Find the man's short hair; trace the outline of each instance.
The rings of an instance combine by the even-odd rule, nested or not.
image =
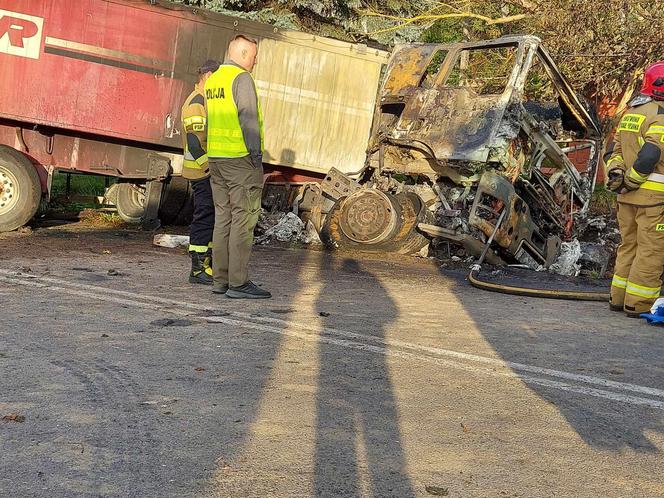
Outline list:
[[[221,64],[217,61],[213,60],[209,59],[211,60],[208,60],[199,67],[197,72],[200,76],[209,72],[214,72],[218,70]]]
[[[257,40],[247,35],[241,34],[237,34],[231,39],[230,43],[231,43],[237,40],[244,40],[253,44],[258,45],[258,44]]]

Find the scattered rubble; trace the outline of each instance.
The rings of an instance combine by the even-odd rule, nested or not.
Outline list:
[[[581,247],[580,242],[576,239],[569,242],[564,242],[561,244],[560,253],[554,264],[550,266],[549,271],[566,276],[577,276],[581,270],[578,261],[581,256]]]
[[[615,256],[615,248],[610,248],[604,243],[598,243],[580,242],[581,254],[578,261],[581,271],[595,272],[599,278],[603,278],[608,271],[611,261]]]
[[[150,325],[157,327],[187,327],[193,325],[194,323],[193,321],[185,319],[179,319],[163,318],[165,319],[160,319],[150,322]]]
[[[311,221],[304,222],[298,216],[291,212],[276,212],[272,213],[262,210],[256,229],[256,233],[255,244],[264,245],[273,242],[289,242],[300,243],[310,245],[322,243],[315,227]],[[189,236],[184,235],[163,234],[158,234],[154,236],[153,245],[167,248],[188,247],[190,240]]]
[[[257,228],[260,235],[256,237],[255,243],[261,245],[267,244],[274,241],[283,242],[293,242],[307,244],[321,244],[321,240],[313,224],[309,221],[305,224],[298,216],[291,212],[285,213],[267,213],[262,210]]]
[[[581,268],[581,274],[595,275],[602,278],[613,269],[616,252],[621,240],[617,220],[614,214],[609,213],[592,217],[580,222],[578,230],[578,237],[581,247],[581,255],[578,262]]]
[[[569,277],[582,275],[602,279],[611,271],[617,248],[620,242],[620,236],[614,214],[606,214],[578,220],[578,237],[562,243],[558,257],[548,269],[549,272]],[[269,212],[262,208],[256,231],[255,245],[267,245],[274,242],[313,245],[322,244],[318,232],[311,221],[305,222],[294,213],[279,211]],[[429,208],[439,225],[465,233],[475,232],[474,228],[469,227],[463,215],[469,208],[468,202],[472,202],[472,194],[468,195],[463,189],[450,189],[445,192],[453,201],[444,205],[439,199],[434,199]],[[434,238],[430,243],[419,251],[418,255],[425,258],[433,258],[458,265],[472,263],[477,256],[473,257],[463,245],[446,240]],[[157,246],[172,248],[189,245],[189,237],[184,235],[156,234],[152,243]],[[547,268],[537,265],[536,271],[542,271]]]
[[[417,253],[414,255],[424,258],[428,258],[430,254],[430,244],[428,244],[425,246]]]
[[[615,258],[615,254],[620,241],[620,235],[615,218],[609,214],[590,218],[581,224],[578,237],[568,242],[562,243],[560,253],[554,264],[550,266],[549,271],[566,276],[577,276],[581,274],[598,278],[604,278],[611,269]]]
[[[153,245],[169,248],[175,248],[181,246],[188,246],[190,240],[189,236],[180,235],[164,234],[155,234],[153,241]]]

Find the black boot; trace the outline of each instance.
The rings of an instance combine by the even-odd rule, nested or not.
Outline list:
[[[190,254],[192,262],[192,266],[189,278],[189,282],[198,284],[211,285],[213,284],[212,269],[210,265],[211,261],[211,255],[209,251],[206,253],[199,253],[194,251],[190,251]]]

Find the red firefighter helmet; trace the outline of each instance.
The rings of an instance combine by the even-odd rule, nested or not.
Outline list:
[[[658,61],[648,67],[645,71],[641,93],[659,100],[664,100],[664,61]]]

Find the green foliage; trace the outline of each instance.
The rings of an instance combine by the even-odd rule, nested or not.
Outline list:
[[[422,33],[421,40],[426,43],[453,43],[462,41],[464,39],[463,24],[456,20],[442,20],[436,22]]]
[[[417,41],[443,43],[467,40],[485,40],[508,34],[534,34],[540,37],[554,58],[577,90],[597,100],[618,99],[626,87],[648,63],[662,57],[661,48],[662,2],[611,0],[578,1],[572,0],[451,0],[445,3],[432,0],[413,2],[402,0],[173,0],[185,4],[252,19],[285,28],[302,30],[350,41],[377,42],[388,45],[396,43]],[[485,20],[465,17],[434,20],[412,20],[416,15],[455,15],[469,13],[494,19],[526,14],[526,18],[501,24],[489,24]],[[531,81],[533,89],[537,94],[539,82]],[[542,84],[539,89],[543,95],[547,91]]]
[[[590,209],[591,214],[610,214],[615,209],[617,201],[617,194],[607,189],[605,185],[601,184],[596,186],[591,198]]]
[[[70,182],[70,195],[91,196],[99,196],[104,195],[106,184],[105,185],[106,177],[94,175],[88,175],[72,174]],[[53,198],[63,197],[66,193],[67,174],[63,173],[56,173],[53,177],[51,192]]]

